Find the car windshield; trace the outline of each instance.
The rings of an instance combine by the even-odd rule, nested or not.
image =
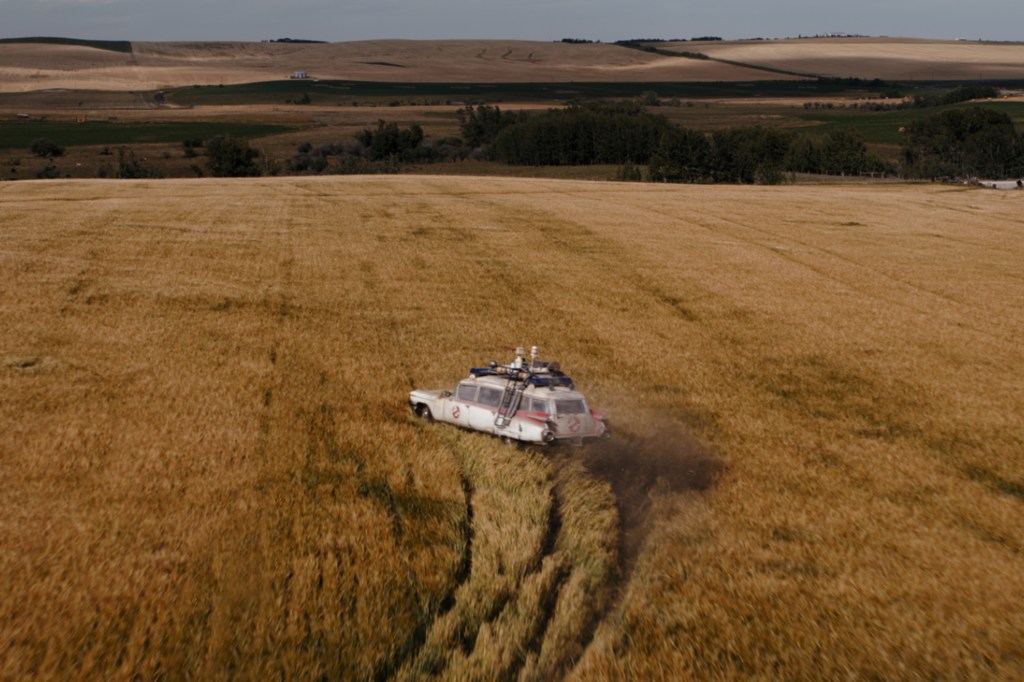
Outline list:
[[[464,401],[471,402],[475,401],[477,392],[477,386],[470,384],[459,384],[457,391],[457,399]]]
[[[580,399],[569,399],[565,400],[555,400],[555,413],[558,415],[586,414],[586,409],[584,401]]]

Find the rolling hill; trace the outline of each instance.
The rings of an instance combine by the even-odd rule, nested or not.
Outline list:
[[[849,38],[845,39],[670,43],[658,44],[656,53],[616,45],[484,40],[417,41],[387,40],[335,43],[133,42],[128,53],[88,46],[24,42],[0,42],[0,93],[49,89],[116,90],[147,90],[196,84],[232,84],[284,79],[301,70],[318,79],[399,82],[448,82],[485,83],[590,81],[595,82],[740,81],[776,80],[823,76],[916,80],[1013,79],[1024,77],[1024,44],[1001,45],[971,42]],[[706,54],[710,60],[670,55],[671,51]]]

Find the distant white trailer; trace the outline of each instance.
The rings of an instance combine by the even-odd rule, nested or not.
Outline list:
[[[984,187],[1007,190],[1012,189],[1024,189],[1024,183],[1020,180],[1001,180],[997,181],[993,180],[979,180],[978,184]]]
[[[310,77],[306,71],[294,71],[291,77],[293,79],[307,79]]]

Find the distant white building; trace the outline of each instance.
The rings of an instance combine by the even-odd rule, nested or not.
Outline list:
[[[309,78],[307,71],[294,71],[291,77],[293,79],[305,79]]]

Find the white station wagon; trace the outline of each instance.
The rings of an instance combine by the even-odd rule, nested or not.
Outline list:
[[[488,367],[471,369],[471,375],[451,390],[415,390],[410,393],[409,402],[415,413],[421,417],[491,434],[513,442],[578,445],[610,435],[603,413],[591,410],[584,396],[575,389],[572,379],[561,373],[558,363],[537,361],[534,346],[529,364],[525,361],[522,349],[516,349],[516,360],[507,366],[491,362]]]

